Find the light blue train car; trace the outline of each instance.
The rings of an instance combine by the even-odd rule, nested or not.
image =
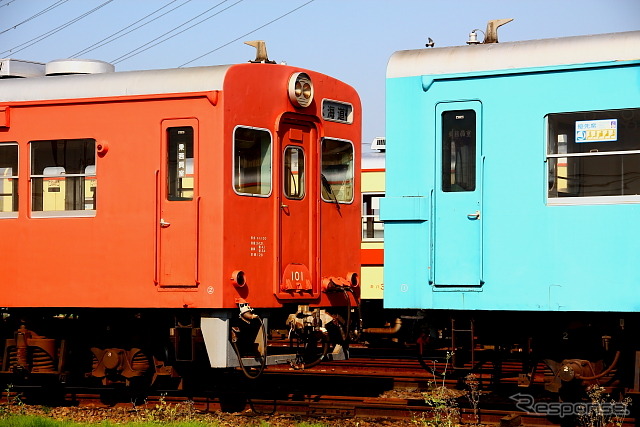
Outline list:
[[[542,312],[640,312],[640,31],[624,33],[401,51],[392,56],[387,67],[387,115],[386,196],[381,202],[380,216],[385,224],[384,308],[533,311]]]
[[[521,356],[529,383],[535,378],[535,360],[545,360],[553,375],[546,389],[566,394],[614,375],[626,387],[640,390],[640,140],[640,31],[633,32],[506,43],[497,43],[395,52],[387,67],[386,197],[380,201],[380,216],[385,228],[384,277],[384,309],[419,309],[424,319],[421,337],[416,340],[421,360],[444,346],[454,352],[454,366],[479,366],[477,360]],[[497,349],[477,355],[476,349]]]

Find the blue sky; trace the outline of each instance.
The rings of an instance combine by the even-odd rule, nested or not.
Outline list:
[[[420,0],[110,0],[0,0],[0,57],[11,57],[41,62],[70,57],[128,26],[117,40],[83,54],[79,57],[115,62],[116,70],[148,69],[208,65],[244,62],[255,57],[253,48],[243,45],[244,40],[266,39],[270,59],[312,69],[337,77],[354,86],[360,93],[363,104],[363,142],[369,142],[376,136],[384,136],[384,82],[387,60],[395,50],[422,48],[430,36],[438,47],[464,45],[470,31],[477,28],[484,30],[489,19],[514,18],[513,22],[501,27],[498,39],[502,42],[626,31],[640,30],[640,0]],[[100,6],[97,10],[41,40],[40,37]],[[146,43],[148,49],[134,56],[121,58]],[[158,19],[128,34],[123,34],[154,18]],[[133,24],[163,6],[167,6],[139,23]],[[161,41],[179,31],[183,32],[166,41]],[[38,13],[53,6],[52,10],[35,17]]]

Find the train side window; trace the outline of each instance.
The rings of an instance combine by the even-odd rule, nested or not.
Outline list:
[[[18,145],[14,142],[2,142],[0,145],[0,218],[17,217],[18,205]]]
[[[269,196],[271,192],[272,172],[272,152],[271,135],[268,130],[263,129],[243,127],[237,127],[234,132],[233,183],[235,192],[242,195],[263,196]]]
[[[620,201],[640,202],[640,109],[624,109],[618,110],[579,112],[552,114],[547,115],[547,126],[548,204],[613,203]]]
[[[354,150],[353,145],[350,141],[326,138],[322,142],[321,188],[323,200],[329,202],[352,203],[354,194]]]
[[[442,192],[455,192],[474,191],[476,187],[476,113],[472,110],[462,110],[458,111],[446,111],[442,113]]]
[[[97,187],[95,145],[95,139],[75,139],[71,140],[59,140],[31,141],[31,182],[32,204],[31,209],[33,217],[70,216],[94,216],[96,211],[96,195]]]
[[[167,129],[168,136],[167,165],[167,198],[171,201],[178,201],[193,200],[194,194],[194,148],[193,127],[176,127]]]
[[[384,236],[384,223],[379,219],[380,199],[384,197],[384,193],[362,193],[362,241],[381,241]]]
[[[284,156],[284,174],[283,178],[284,184],[284,192],[286,197],[290,199],[302,199],[305,194],[305,158],[303,149],[300,147],[290,146],[285,149]]]

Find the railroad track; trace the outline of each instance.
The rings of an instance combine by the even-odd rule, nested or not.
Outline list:
[[[102,409],[106,411],[124,411],[132,413],[156,412],[158,418],[158,407],[163,407],[167,413],[174,407],[188,407],[191,414],[208,414],[220,411],[229,411],[229,399],[234,400],[238,412],[255,417],[270,417],[277,414],[316,419],[352,418],[375,419],[381,418],[417,421],[430,419],[436,416],[443,417],[442,412],[436,414],[437,409],[425,403],[424,399],[416,399],[320,395],[291,395],[273,399],[235,395],[219,397],[165,395],[148,397],[142,402],[133,402],[105,403],[98,394],[71,393],[66,396],[69,402],[75,403],[76,411]],[[462,425],[498,425],[502,427],[533,426],[547,426],[560,425],[562,420],[550,418],[544,414],[528,413],[520,411],[482,407],[475,410],[471,408],[459,407],[454,417]],[[620,421],[619,427],[631,427],[635,425],[635,419],[628,418]],[[107,418],[109,412],[103,412]]]
[[[85,407],[121,407],[139,410],[163,404],[189,403],[197,412],[208,413],[215,411],[240,412],[250,410],[256,414],[289,414],[307,417],[382,417],[398,419],[433,418],[436,408],[425,401],[424,392],[444,386],[451,389],[462,386],[467,370],[452,370],[448,363],[434,362],[435,371],[442,372],[451,369],[444,379],[425,370],[415,357],[357,357],[344,361],[326,362],[310,369],[295,369],[289,366],[270,366],[259,380],[249,381],[237,372],[225,372],[210,381],[207,387],[193,393],[171,390],[156,390],[150,394],[122,393],[118,388],[90,389],[68,387],[61,390],[60,402]],[[445,403],[459,411],[462,424],[497,423],[504,427],[523,425],[557,425],[562,420],[550,418],[543,414],[529,413],[518,410],[514,402],[505,397],[526,390],[536,393],[543,389],[544,372],[540,367],[534,386],[527,389],[518,388],[518,374],[522,372],[522,364],[516,361],[501,363],[501,394],[482,392],[476,411],[463,393]],[[38,403],[38,394],[41,398],[48,392],[28,387],[14,386],[11,393],[26,395],[25,403]],[[493,373],[475,373],[478,387],[482,390],[494,380]],[[636,420],[629,418],[623,421],[624,426],[633,426]]]

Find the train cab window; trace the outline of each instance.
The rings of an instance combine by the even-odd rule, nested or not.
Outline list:
[[[380,241],[383,239],[384,227],[384,223],[379,219],[380,205],[380,199],[384,197],[384,194],[380,193],[362,193],[362,241]]]
[[[554,204],[608,203],[625,202],[640,202],[640,109],[625,109],[621,110],[598,111],[552,114],[547,115],[547,126],[548,204]]]
[[[2,142],[0,145],[0,218],[17,217],[18,205],[18,147],[17,143],[11,142]]]
[[[459,111],[446,111],[442,113],[442,192],[455,192],[474,191],[476,187],[476,113],[472,110],[463,110]]]
[[[33,217],[70,216],[94,216],[96,211],[96,199],[97,181],[95,165],[95,139],[75,139],[68,140],[31,141],[31,182],[32,204],[31,209]]]
[[[353,145],[350,141],[326,138],[322,142],[322,152],[321,179],[322,199],[328,202],[334,202],[349,203],[353,201],[354,189],[354,150]]]
[[[234,130],[233,167],[234,171],[233,180],[234,189],[240,195],[267,196],[271,194],[272,157],[272,152],[271,135],[267,130],[254,128],[238,127]]]
[[[194,192],[194,148],[193,127],[176,127],[167,129],[168,136],[167,159],[167,198],[171,201],[178,201],[193,200]]]
[[[292,199],[302,199],[305,194],[305,161],[304,152],[302,147],[290,146],[285,149],[284,156],[284,173],[283,177],[284,185],[284,193],[287,198]]]

